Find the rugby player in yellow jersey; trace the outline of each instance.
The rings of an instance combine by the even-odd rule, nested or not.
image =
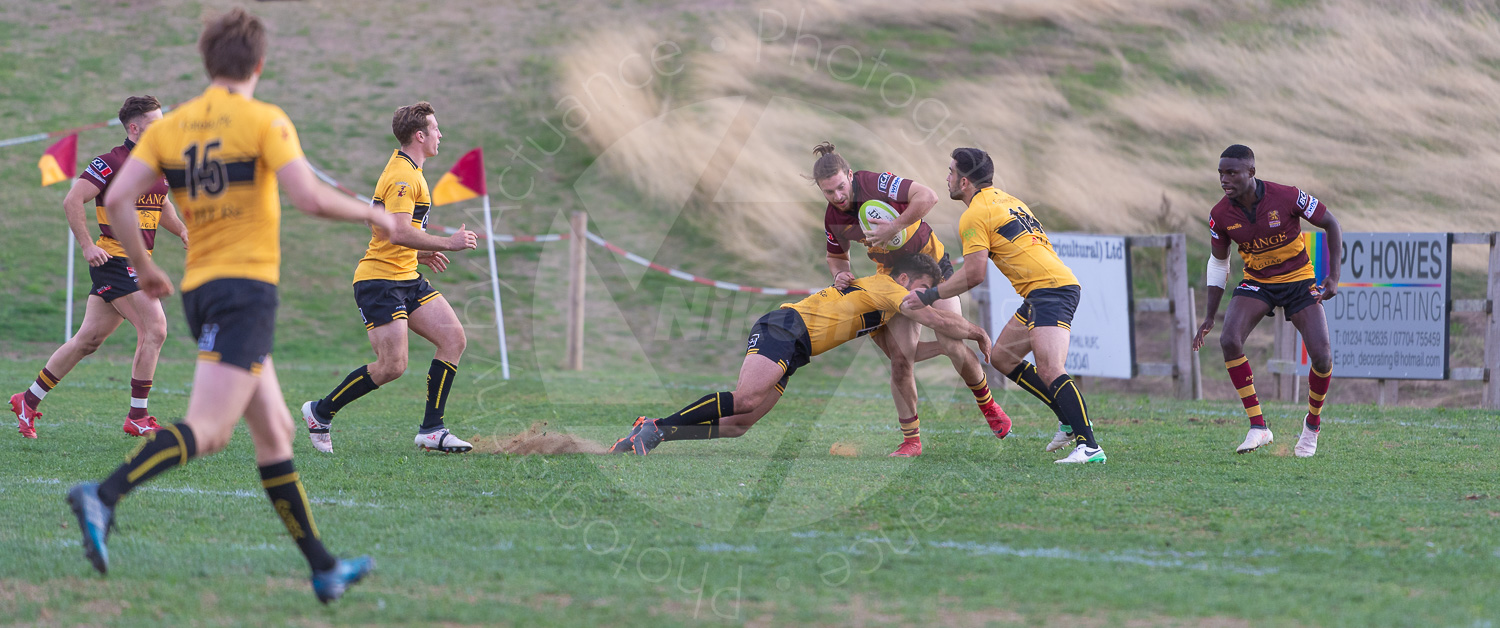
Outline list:
[[[911,292],[904,303],[914,308],[966,292],[986,280],[986,257],[1004,273],[1024,302],[1000,333],[989,355],[990,363],[1050,407],[1062,425],[1045,450],[1054,451],[1074,444],[1073,451],[1057,463],[1105,463],[1107,457],[1095,441],[1082,394],[1065,370],[1072,318],[1080,297],[1080,285],[1070,269],[1059,259],[1040,223],[1023,202],[993,186],[993,163],[988,153],[976,148],[959,148],[952,151],[947,181],[950,198],[967,203],[959,222],[964,256],[964,270],[935,288]],[[1034,366],[1023,358],[1033,352],[1038,362]]]
[[[317,182],[301,150],[295,128],[281,108],[252,99],[269,43],[261,21],[238,8],[207,22],[198,44],[211,83],[204,93],[153,124],[140,139],[106,197],[106,210],[112,224],[129,224],[136,216],[134,200],[164,174],[193,236],[182,281],[184,311],[190,331],[198,341],[199,355],[186,419],[157,431],[103,482],[75,484],[67,495],[82,534],[85,555],[101,574],[109,567],[106,542],[119,498],[166,470],[225,448],[241,415],[249,428],[263,485],[275,510],[312,569],[312,587],[318,599],[327,604],[374,567],[369,556],[340,561],[325,548],[311,516],[307,495],[292,462],[293,424],[271,360],[280,261],[278,180],[295,206],[309,215],[351,222],[368,222],[388,232],[392,219]],[[141,290],[153,298],[172,293],[170,277],[152,262],[138,229],[114,232],[139,277]]]
[[[122,429],[131,436],[142,436],[161,427],[147,411],[147,401],[160,351],[168,328],[161,302],[140,292],[133,268],[129,266],[105,213],[104,202],[111,183],[146,127],[162,117],[160,102],[150,95],[128,97],[117,114],[127,134],[125,143],[92,159],[68,192],[63,204],[69,225],[89,265],[92,287],[86,302],[85,316],[78,331],[51,355],[30,388],[11,397],[11,409],[17,416],[20,435],[36,439],[35,422],[42,399],[85,357],[92,354],[126,320],[136,328],[137,344],[131,371],[131,403]],[[140,229],[150,251],[158,225],[187,242],[187,231],[167,196],[167,183],[158,177],[157,183],[136,199],[137,219],[129,225]],[[85,202],[96,201],[96,218],[102,235],[92,242],[85,221]]]
[[[824,142],[815,147],[814,180],[827,201],[824,217],[828,265],[836,287],[846,287],[854,277],[849,259],[850,241],[865,243],[868,257],[877,263],[877,273],[888,274],[894,262],[911,254],[924,254],[937,261],[942,272],[940,282],[952,275],[953,269],[943,245],[929,224],[922,220],[939,201],[935,191],[908,178],[888,173],[854,171],[831,143]],[[921,455],[917,392],[913,363],[937,355],[946,355],[962,380],[968,386],[994,434],[1003,439],[1010,431],[1011,422],[990,393],[984,370],[972,352],[965,348],[960,338],[937,334],[936,351],[919,351],[919,325],[900,314],[871,338],[891,362],[891,389],[904,441],[890,456],[909,457]],[[859,214],[862,204],[876,200],[893,208],[897,217],[894,221],[872,220],[875,230],[867,235],[861,227]],[[938,301],[936,307],[961,316],[961,306],[957,298]],[[904,234],[900,247],[881,246],[899,233]],[[924,350],[935,343],[925,343]]]
[[[990,339],[986,333],[957,314],[934,308],[910,309],[900,303],[909,290],[923,290],[937,283],[942,272],[935,260],[919,252],[896,261],[888,274],[878,274],[849,281],[845,287],[829,287],[796,303],[783,304],[779,309],[762,317],[752,326],[747,343],[747,350],[734,391],[709,394],[664,419],[638,418],[630,433],[611,448],[611,452],[646,454],[664,441],[733,438],[744,434],[779,401],[792,374],[812,357],[881,328],[900,314],[950,337],[977,341],[987,351]]]
[[[452,435],[444,423],[444,410],[466,342],[463,327],[449,303],[416,269],[420,262],[441,273],[449,260],[440,251],[457,251],[476,248],[476,234],[463,228],[448,238],[425,234],[432,200],[421,168],[427,158],[437,155],[441,135],[433,107],[425,101],[396,109],[391,126],[400,148],[393,152],[377,184],[372,203],[394,218],[396,225],[388,235],[373,233],[366,253],[357,266],[353,282],[356,303],[377,360],[354,370],[322,399],[304,402],[301,409],[313,445],[318,451],[332,453],[330,426],[335,414],[347,404],[404,374],[408,360],[407,328],[435,344],[436,352],[429,369],[424,417],[415,440],[420,448],[458,454],[472,450],[472,445]]]

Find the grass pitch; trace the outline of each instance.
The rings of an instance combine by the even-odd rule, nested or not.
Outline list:
[[[999,395],[1018,422],[1014,436],[1002,442],[990,436],[967,399],[929,392],[922,405],[926,454],[911,461],[884,457],[899,439],[883,385],[863,379],[799,373],[782,405],[743,439],[665,444],[649,458],[591,456],[427,455],[411,445],[424,393],[420,373],[412,373],[346,409],[335,422],[334,455],[317,455],[299,435],[297,457],[324,538],[337,554],[371,553],[380,563],[375,574],[330,608],[318,605],[307,586],[305,566],[257,486],[248,434],[239,433],[228,450],[160,477],[122,502],[108,579],[96,576],[82,557],[75,523],[62,498],[67,485],[106,474],[135,444],[118,430],[128,391],[128,364],[91,359],[71,374],[44,404],[38,440],[23,440],[7,429],[0,450],[0,616],[17,623],[146,625],[334,623],[575,624],[1078,625],[1484,625],[1500,616],[1500,536],[1494,453],[1500,438],[1491,413],[1331,405],[1319,456],[1304,461],[1289,454],[1301,408],[1268,406],[1278,441],[1264,452],[1235,456],[1244,423],[1240,409],[1226,403],[1191,403],[1095,396],[1092,411],[1110,464],[1059,469],[1041,449],[1055,427],[1034,401],[1013,389]],[[449,406],[450,427],[489,446],[542,420],[546,429],[606,443],[620,436],[636,414],[662,415],[731,378],[675,376],[663,387],[649,373],[575,375],[529,371],[506,383],[470,359]],[[280,370],[290,405],[321,394],[351,365],[285,365]],[[170,361],[159,370],[151,406],[164,421],[182,416],[192,365]],[[5,390],[21,390],[37,366],[23,361],[0,365]]]

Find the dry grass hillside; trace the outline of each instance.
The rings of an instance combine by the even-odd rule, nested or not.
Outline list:
[[[738,256],[768,265],[819,257],[820,240],[787,233],[817,233],[819,194],[800,177],[811,170],[810,146],[825,138],[837,142],[857,168],[897,171],[940,188],[951,147],[977,144],[998,157],[997,182],[1064,226],[1114,232],[1192,229],[1220,195],[1213,171],[1219,150],[1234,142],[1255,147],[1262,177],[1299,185],[1324,198],[1353,230],[1486,230],[1500,228],[1495,171],[1500,162],[1500,121],[1492,111],[1500,96],[1500,30],[1495,3],[1386,0],[1234,0],[1225,2],[1074,0],[767,3],[694,24],[692,29],[606,26],[582,40],[562,58],[559,93],[598,104],[579,132],[600,157],[600,166],[714,232]],[[660,45],[686,37],[693,42],[660,69],[681,71],[675,78],[601,99],[602,76],[630,76],[625,59],[673,51]],[[942,203],[935,222],[956,222],[958,203]],[[1479,257],[1459,249],[1460,261],[1473,268]]]

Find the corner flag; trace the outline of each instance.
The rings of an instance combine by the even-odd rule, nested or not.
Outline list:
[[[433,206],[439,206],[471,199],[487,193],[483,160],[481,148],[475,148],[461,157],[448,172],[441,177],[431,191]]]
[[[58,182],[73,178],[76,174],[77,133],[67,136],[51,146],[45,151],[38,163],[42,178],[42,187],[49,186]]]

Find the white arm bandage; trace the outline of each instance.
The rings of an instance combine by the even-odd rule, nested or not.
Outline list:
[[[1225,288],[1228,280],[1229,270],[1229,263],[1227,259],[1220,259],[1210,254],[1207,264],[1206,273],[1206,281],[1208,286]]]

